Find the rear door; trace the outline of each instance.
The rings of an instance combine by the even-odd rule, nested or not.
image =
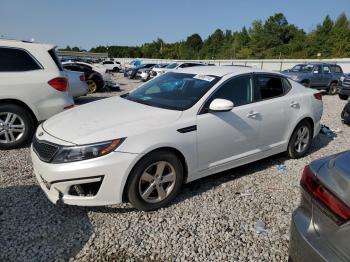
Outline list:
[[[287,95],[291,87],[288,80],[278,75],[270,74],[255,74],[254,79],[254,102],[252,110],[255,115],[255,118],[259,120],[261,126],[260,128],[258,137],[260,150],[264,151],[271,150],[276,150],[278,151],[284,149],[288,141],[288,135],[290,132],[290,127],[294,119],[300,108],[301,102],[300,98],[292,98]]]
[[[329,85],[332,80],[332,73],[330,65],[322,65],[322,70],[323,72],[322,77],[322,81],[321,86],[324,87],[329,86]]]
[[[312,87],[318,87],[322,86],[323,77],[322,68],[320,65],[315,65],[312,71],[311,76],[310,83]]]

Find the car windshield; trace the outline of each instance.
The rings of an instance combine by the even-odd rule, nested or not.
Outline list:
[[[305,73],[312,72],[312,71],[314,67],[314,65],[310,64],[307,64],[303,65],[298,65],[294,66],[291,70],[293,72],[303,72]]]
[[[174,110],[178,110],[182,111],[191,107],[221,78],[214,76],[207,76],[191,74],[177,73],[169,72],[157,77],[138,88],[125,97],[126,99],[151,106]]]
[[[174,69],[172,68],[174,68],[179,64],[177,63],[172,63],[168,65],[164,68]]]

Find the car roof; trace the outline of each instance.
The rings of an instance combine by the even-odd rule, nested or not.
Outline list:
[[[306,63],[296,64],[299,65],[338,65],[336,63],[332,63],[318,62],[309,62],[311,63]]]
[[[49,50],[54,48],[57,46],[50,44],[41,43],[26,41],[22,40],[6,39],[0,38],[0,46],[3,46],[21,48],[25,49],[28,48],[43,47],[47,50]]]
[[[199,67],[194,66],[196,67],[191,67],[180,69],[177,70],[177,72],[202,75],[211,75],[221,77],[230,74],[238,75],[240,74],[247,73],[260,72],[267,73],[280,74],[277,72],[273,72],[265,70],[261,70],[256,68],[247,67],[235,66],[197,66]]]

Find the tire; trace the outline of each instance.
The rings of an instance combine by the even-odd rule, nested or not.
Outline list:
[[[96,82],[97,81],[92,80],[94,79],[90,79],[86,81],[86,82],[88,86],[88,94],[92,94],[96,92],[98,88],[98,86]]]
[[[349,96],[347,95],[342,94],[338,94],[339,98],[342,100],[348,100]]]
[[[310,88],[310,82],[309,81],[305,81],[301,83],[304,87],[306,87]]]
[[[331,83],[330,88],[329,86],[328,93],[329,95],[333,95],[337,94],[337,84],[335,83]]]
[[[30,143],[34,134],[35,128],[35,121],[29,112],[23,108],[17,105],[13,104],[0,104],[0,149],[12,149],[24,146]]]
[[[117,73],[121,70],[117,67],[115,67],[115,69],[114,67],[112,71]]]
[[[311,144],[313,137],[313,131],[311,126],[309,122],[305,120],[301,122],[300,122],[294,130],[289,142],[287,150],[287,153],[290,158],[297,159],[302,157],[305,156],[311,145]],[[307,141],[305,137],[304,135],[304,140],[299,140],[301,136],[300,135],[304,132],[300,130],[307,130],[308,137]],[[300,141],[301,145],[299,149],[299,142],[297,145],[297,141]]]
[[[147,155],[138,162],[131,172],[127,186],[126,191],[129,202],[136,208],[143,211],[150,211],[158,209],[165,206],[171,202],[181,189],[183,182],[183,167],[178,157],[169,151],[159,150],[160,151],[155,151]],[[163,182],[165,176],[168,180],[172,179],[171,182]],[[174,176],[169,176],[170,172],[174,174]]]

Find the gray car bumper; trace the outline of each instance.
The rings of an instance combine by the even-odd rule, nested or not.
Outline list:
[[[316,233],[311,219],[311,215],[302,208],[298,208],[293,213],[291,226],[290,237],[289,256],[289,260],[293,262],[306,261],[311,261],[315,262],[322,261],[342,261],[329,247],[325,241]]]

